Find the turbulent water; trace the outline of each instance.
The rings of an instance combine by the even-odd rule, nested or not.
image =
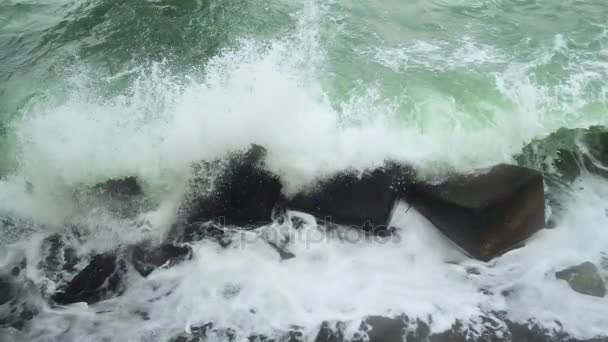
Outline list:
[[[308,238],[296,239],[288,247],[297,257],[283,262],[258,235],[294,229],[277,223],[241,234],[241,242],[226,250],[207,240],[192,244],[194,260],[154,272],[147,279],[131,275],[124,295],[93,305],[54,306],[47,299],[68,277],[49,264],[49,235],[72,245],[71,253],[82,257],[146,239],[159,239],[167,232],[187,188],[194,161],[219,159],[254,142],[268,148],[267,167],[285,179],[288,193],[307,187],[320,177],[345,168],[367,169],[389,159],[411,163],[424,177],[436,177],[504,162],[517,162],[543,170],[548,178],[561,176],[549,162],[558,146],[584,155],[590,148],[576,134],[591,125],[601,131],[608,123],[608,4],[603,0],[414,0],[410,1],[296,0],[0,0],[0,276],[11,281],[18,311],[0,303],[0,341],[166,341],[208,321],[234,331],[240,340],[252,333],[268,334],[296,329],[312,340],[322,321],[342,321],[355,327],[367,315],[395,316],[402,313],[425,319],[434,333],[446,330],[457,320],[479,329],[481,314],[500,311],[518,323],[530,320],[582,339],[608,334],[608,299],[576,294],[554,272],[588,260],[597,264],[604,277],[608,276],[608,182],[606,175],[581,166],[575,176],[553,187],[548,183],[550,228],[538,233],[523,247],[486,264],[465,257],[414,210],[398,210],[393,219],[401,239],[388,242],[310,238],[320,229],[313,224],[305,228]],[[143,183],[146,197],[136,218],[118,215],[82,190],[104,180],[134,175]],[[607,170],[605,154],[588,159],[596,170]]]

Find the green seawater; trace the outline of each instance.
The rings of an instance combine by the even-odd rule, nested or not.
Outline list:
[[[76,88],[90,96],[108,98],[127,95],[141,70],[162,61],[164,71],[178,82],[186,77],[204,78],[208,61],[228,49],[238,49],[245,40],[255,42],[261,49],[272,41],[301,39],[291,52],[301,54],[302,68],[312,68],[313,78],[320,83],[326,96],[346,124],[365,124],[365,120],[384,113],[366,112],[366,107],[347,115],[343,110],[345,103],[362,107],[369,102],[387,104],[395,124],[433,135],[458,127],[468,133],[494,126],[516,124],[507,133],[497,129],[497,134],[512,134],[516,126],[537,125],[529,134],[522,134],[513,143],[549,133],[561,127],[576,127],[607,123],[608,34],[606,23],[608,5],[602,0],[580,1],[419,0],[413,1],[212,1],[196,0],[148,1],[22,1],[4,0],[0,5],[0,125],[2,160],[0,169],[3,174],[15,169],[20,142],[11,133],[11,125],[36,111],[35,106],[60,106],[74,100]],[[356,99],[370,93],[374,93],[362,104]]]

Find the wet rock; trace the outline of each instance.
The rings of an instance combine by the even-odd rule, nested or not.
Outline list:
[[[56,303],[64,305],[79,302],[85,302],[88,304],[92,304],[108,298],[112,296],[120,295],[124,290],[123,278],[126,271],[126,263],[115,255],[111,254],[100,254],[94,256],[86,267],[82,270],[71,280],[66,285],[61,291],[54,294],[52,298]]]
[[[195,336],[186,336],[182,335],[171,339],[169,342],[202,342],[202,341],[199,337]]]
[[[216,341],[224,341],[231,342],[236,340],[237,336],[236,331],[231,328],[216,328],[213,323],[206,323],[199,326],[190,326],[190,333],[181,334],[169,340],[169,341],[174,342],[193,342]]]
[[[246,339],[250,342],[274,342],[275,340],[264,335],[254,334],[252,335],[251,335]],[[290,340],[287,341],[291,342]]]
[[[508,327],[510,335],[509,341],[536,342],[604,342],[608,341],[608,336],[600,336],[588,339],[579,339],[569,336],[561,327],[561,323],[558,321],[554,322],[561,328],[556,329],[547,329],[540,326],[532,320],[525,323],[518,323],[507,320],[505,322]],[[503,340],[494,340],[498,342]]]
[[[314,342],[345,342],[344,329],[344,325],[339,322],[335,324],[332,324],[328,322],[322,322],[319,332],[316,337]]]
[[[13,287],[9,279],[4,277],[0,276],[0,306],[5,304],[9,302],[13,297],[14,294]]]
[[[539,172],[529,169],[511,165],[502,164],[470,175],[454,176],[438,184],[428,183],[417,183],[409,187],[406,193],[407,200],[421,213],[425,216],[441,231],[470,255],[478,259],[486,261],[520,245],[524,240],[543,227],[545,222],[545,208],[543,178]]]
[[[111,179],[103,183],[97,184],[93,188],[97,194],[103,196],[124,198],[138,196],[143,194],[142,188],[138,182],[136,177],[131,176],[120,179]]]
[[[180,211],[185,212],[185,223],[202,222],[213,220],[222,225],[238,226],[242,227],[250,225],[263,225],[271,222],[273,209],[281,199],[281,191],[282,187],[278,177],[265,169],[263,160],[267,151],[261,146],[254,145],[249,150],[236,154],[227,160],[224,172],[215,179],[211,193],[191,194],[185,206]]]
[[[405,323],[401,318],[391,318],[379,316],[371,316],[365,322],[367,326],[365,328],[370,342],[376,342],[383,341],[387,342],[398,341],[403,341],[406,336]]]
[[[591,173],[608,179],[608,128],[598,126],[585,129],[574,129],[562,128],[544,138],[535,140],[528,144],[516,158],[518,164],[542,171],[548,189],[546,196],[548,203],[551,207],[552,217],[559,217],[565,213],[564,198],[569,198],[569,193],[576,179],[581,175]]]
[[[290,342],[303,342],[304,340],[304,336],[302,332],[303,331],[296,330],[292,330],[287,333],[287,335],[282,338],[281,341]],[[260,340],[263,341],[275,341],[272,339],[267,339],[265,340]]]
[[[365,331],[370,342],[380,342],[405,341],[409,342],[418,341],[428,341],[430,337],[430,329],[428,324],[419,319],[412,319],[402,315],[394,318],[390,318],[381,316],[369,316],[361,326],[361,330]]]
[[[588,170],[593,173],[599,174],[605,177],[608,177],[608,171],[606,168],[608,165],[608,128],[600,126],[589,128],[587,133],[581,139],[583,144],[587,147],[586,151],[587,157],[585,160],[585,165]]]
[[[555,273],[556,278],[567,281],[570,287],[575,291],[586,295],[598,297],[604,297],[606,294],[606,287],[602,278],[596,265],[590,262],[584,262],[584,263],[577,265]]]
[[[143,277],[147,277],[151,272],[160,267],[165,266],[172,266],[184,260],[192,258],[192,250],[187,246],[178,246],[166,243],[159,246],[153,247],[146,243],[133,246],[131,253],[131,261],[134,267]]]
[[[189,342],[188,338],[185,336],[177,336],[170,339],[169,342]]]
[[[287,204],[288,208],[309,213],[320,219],[329,223],[352,226],[373,233],[383,233],[387,231],[392,211],[401,189],[410,177],[411,172],[408,168],[399,166],[395,164],[390,164],[384,167],[360,174],[352,172],[343,172],[319,183],[315,188],[310,191],[299,194],[288,200]]]
[[[291,224],[293,228],[297,230],[303,228],[306,222],[305,221],[305,220],[300,217],[296,216],[292,216],[291,219]]]
[[[121,218],[131,218],[138,214],[142,208],[152,204],[146,202],[143,190],[136,177],[126,177],[124,178],[110,179],[104,182],[91,186],[85,186],[77,187],[73,190],[73,194],[81,209],[85,211],[94,210],[101,208],[114,215]]]
[[[608,166],[608,128],[600,126],[596,126],[585,129],[580,128],[574,129],[562,128],[544,138],[533,141],[524,148],[521,154],[517,158],[519,164],[541,170],[550,186],[558,186],[570,183],[584,172],[588,172],[608,177],[608,172],[605,167]]]
[[[42,259],[38,265],[47,275],[47,276],[55,281],[61,280],[64,272],[74,272],[79,259],[75,249],[70,243],[66,237],[58,234],[52,234],[43,240],[41,248]]]
[[[524,323],[518,323],[510,321],[498,313],[490,313],[486,316],[480,317],[469,325],[465,325],[460,321],[456,321],[449,330],[438,333],[431,333],[429,322],[433,322],[430,316],[427,322],[417,318],[413,318],[403,315],[394,318],[379,316],[370,316],[362,322],[358,331],[347,331],[345,322],[323,322],[317,334],[312,336],[304,336],[300,328],[296,327],[288,331],[278,332],[273,336],[254,334],[249,335],[246,340],[253,342],[269,342],[273,341],[288,342],[297,342],[313,340],[317,342],[558,342],[603,342],[608,341],[606,336],[599,336],[595,338],[584,340],[572,338],[560,328],[561,324],[556,321],[558,328],[549,330],[540,326],[531,320]],[[188,342],[218,340],[222,341],[243,340],[243,336],[237,336],[233,329],[215,328],[211,322],[203,325],[191,327],[189,334],[182,334],[172,339],[173,342]],[[481,331],[475,330],[481,328]]]
[[[231,242],[231,236],[225,231],[225,227],[219,225],[213,222],[204,222],[202,223],[190,223],[176,224],[172,226],[168,235],[168,240],[178,244],[196,242],[205,239],[215,240],[217,242],[223,247],[227,247]]]
[[[514,341],[539,342],[552,341],[562,341],[566,340],[566,336],[557,336],[553,333],[547,329],[541,327],[531,322],[524,324],[508,321],[509,330],[511,335],[511,340]]]
[[[146,321],[150,320],[150,315],[148,312],[141,310],[137,310],[133,311],[133,314],[139,317],[143,320]]]
[[[39,232],[45,228],[35,223],[31,220],[0,213],[0,244],[9,244],[17,242],[25,236]]]
[[[517,323],[505,319],[500,315],[488,314],[488,316],[480,317],[482,331],[478,331],[471,326],[465,326],[459,321],[455,322],[449,330],[437,333],[431,333],[429,324],[419,319],[409,318],[404,315],[393,318],[378,316],[370,316],[361,324],[360,331],[357,338],[362,341],[377,342],[505,342],[509,341],[516,342],[552,342],[556,341],[567,342],[583,342],[571,337],[561,330],[549,330],[541,327],[533,322]],[[606,341],[606,337],[597,337],[584,342],[593,342]],[[356,341],[354,335],[352,340]]]
[[[19,330],[23,330],[29,322],[37,315],[39,311],[36,299],[39,289],[30,280],[18,279],[7,276],[0,275],[0,332],[5,328],[13,328]]]

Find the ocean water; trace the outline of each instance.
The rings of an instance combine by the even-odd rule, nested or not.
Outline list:
[[[254,333],[270,335],[295,329],[312,341],[322,321],[341,321],[354,330],[367,315],[406,315],[423,319],[434,333],[444,331],[458,320],[479,332],[484,327],[479,317],[500,310],[515,322],[529,321],[583,339],[608,334],[608,299],[576,294],[554,272],[588,260],[597,264],[603,277],[608,277],[608,180],[607,147],[577,138],[593,125],[600,132],[608,125],[608,3],[602,0],[413,0],[409,1],[285,0],[0,0],[0,276],[11,277],[19,311],[10,313],[0,304],[0,338],[9,341],[167,341],[207,322],[234,331],[239,341]],[[278,237],[295,232],[289,221],[233,234],[237,242],[227,249],[205,240],[193,244],[193,259],[171,268],[156,271],[145,279],[130,273],[124,295],[94,305],[76,304],[65,307],[52,306],[47,299],[68,278],[49,261],[49,235],[61,240],[86,264],[85,257],[147,239],[160,240],[169,229],[192,176],[192,163],[222,158],[253,143],[268,147],[267,167],[283,178],[288,194],[304,189],[321,177],[346,168],[365,170],[390,159],[412,164],[423,177],[436,178],[508,161],[536,168],[558,183],[547,182],[549,229],[541,230],[522,247],[485,264],[466,257],[417,213],[403,204],[392,217],[400,238],[391,240],[327,237],[309,216],[302,234],[287,246],[297,257],[283,262],[262,237]],[[143,183],[145,202],[135,217],[119,216],[82,190],[108,179],[135,176]],[[559,147],[590,158],[577,166],[578,173],[564,182],[552,161]]]

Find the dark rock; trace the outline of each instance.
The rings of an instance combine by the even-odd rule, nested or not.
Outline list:
[[[148,312],[140,310],[136,310],[132,313],[135,314],[137,316],[139,316],[142,320],[146,321],[150,320],[150,314]]]
[[[191,326],[190,329],[192,333],[201,336],[206,336],[207,332],[213,329],[213,323],[209,322],[198,326]]]
[[[600,175],[607,179],[608,175],[608,155],[608,128],[601,126],[596,126],[587,130],[586,134],[582,135],[581,142],[586,147],[583,153],[583,162],[586,170],[592,173]]]
[[[248,151],[236,154],[228,159],[223,173],[215,180],[211,193],[197,194],[192,194],[182,211],[185,211],[185,222],[189,223],[213,220],[222,225],[240,226],[255,225],[262,225],[271,222],[272,214],[274,207],[281,199],[281,191],[282,187],[278,177],[265,169],[263,161],[267,151],[261,146],[254,145]]]
[[[152,204],[147,202],[142,189],[136,177],[127,177],[119,179],[111,179],[101,183],[92,186],[76,187],[74,190],[74,195],[81,208],[86,211],[93,209],[103,208],[113,215],[122,218],[131,218],[137,215],[143,207]]]
[[[79,259],[75,249],[66,238],[58,234],[52,234],[44,239],[41,248],[43,257],[38,266],[44,270],[48,276],[56,281],[61,279],[61,271],[74,272]]]
[[[507,320],[500,312],[481,317],[482,331],[476,331],[479,321],[469,325],[465,325],[460,321],[455,322],[449,330],[439,333],[431,333],[429,323],[417,318],[410,318],[404,315],[393,318],[378,316],[371,316],[361,323],[359,331],[351,333],[346,331],[346,324],[342,322],[332,323],[326,321],[321,324],[319,331],[314,338],[314,342],[607,342],[608,338],[604,336],[583,340],[572,338],[560,328],[548,330],[531,321],[524,323],[517,323]],[[182,335],[170,341],[186,341],[190,342],[215,340],[228,341],[237,339],[236,333],[232,329],[216,328],[210,322],[199,327],[191,327],[191,333]],[[306,340],[310,340],[310,336],[304,336],[299,328],[295,327],[291,330],[277,333],[273,336],[254,334],[248,335],[247,340],[253,342],[269,342],[273,341],[290,342],[300,342]],[[430,316],[428,322],[432,322]]]
[[[178,244],[194,242],[204,239],[209,239],[217,241],[222,247],[227,247],[231,242],[231,236],[225,231],[225,227],[219,225],[213,222],[205,222],[203,223],[190,223],[176,224],[172,226],[167,238],[168,240]]]
[[[361,327],[364,327],[370,342],[375,342],[410,341],[428,341],[430,337],[430,329],[428,324],[419,319],[411,319],[404,315],[402,315],[395,318],[391,318],[380,316],[369,316]]]
[[[214,332],[214,328],[213,323],[206,323],[199,326],[190,326],[190,334],[182,334],[178,336],[171,339],[170,342],[198,342],[207,341],[208,335],[212,332]]]
[[[293,228],[297,230],[302,228],[305,224],[305,220],[300,217],[296,216],[292,216],[291,219],[291,223]]]
[[[131,176],[120,179],[111,179],[103,183],[97,184],[93,188],[98,195],[113,197],[119,197],[121,198],[137,196],[144,194],[143,193],[142,189],[136,178]]]
[[[77,274],[61,291],[54,294],[52,298],[56,303],[64,305],[79,302],[84,302],[92,304],[108,298],[115,295],[120,295],[124,290],[123,277],[126,272],[126,263],[115,255],[109,254],[100,254],[94,256],[86,267]]]
[[[304,340],[304,336],[302,332],[298,330],[292,330],[288,332],[288,333],[282,340],[286,342],[303,342]],[[269,340],[267,341],[271,341],[273,340]]]
[[[344,328],[342,324],[338,323],[332,326],[329,322],[322,322],[319,332],[315,338],[315,342],[344,342],[345,340],[344,332]]]
[[[569,285],[573,290],[582,294],[598,297],[604,297],[606,294],[606,287],[602,278],[596,265],[590,262],[586,262],[555,273],[556,278],[567,281]]]
[[[14,296],[14,292],[12,284],[8,278],[3,278],[5,277],[0,276],[0,306],[3,305],[11,300]]]
[[[19,330],[23,330],[26,326],[39,312],[39,304],[35,297],[39,294],[39,289],[32,281],[23,279],[15,279],[9,276],[4,276],[0,275],[0,332],[5,328],[13,328]]]
[[[225,332],[225,337],[226,335],[227,340],[231,342],[236,340],[237,335],[235,330],[231,328],[227,328]]]
[[[159,246],[153,247],[146,243],[135,245],[131,252],[131,261],[134,267],[142,276],[146,277],[157,268],[164,265],[171,266],[176,264],[184,260],[191,258],[192,254],[191,248],[187,246],[177,246],[170,244],[163,244]]]
[[[606,167],[608,163],[608,128],[600,126],[596,126],[585,129],[579,128],[575,129],[561,128],[548,136],[541,139],[534,140],[524,148],[521,154],[516,157],[519,164],[541,170],[550,187],[559,186],[570,183],[584,172],[597,174],[608,178]]]
[[[197,337],[178,336],[169,340],[169,342],[198,342],[201,340]]]
[[[248,336],[248,341],[251,342],[274,342],[275,340],[264,335],[255,334]],[[289,342],[291,342],[290,340]]]
[[[370,342],[377,342],[381,341],[386,342],[398,342],[403,341],[406,336],[405,323],[401,318],[390,318],[379,316],[371,316],[366,320],[367,328],[367,332]]]
[[[419,319],[413,319],[404,315],[393,318],[378,316],[370,316],[361,325],[357,340],[373,342],[495,342],[551,342],[555,341],[568,342],[584,342],[571,337],[560,330],[550,330],[543,328],[532,322],[524,324],[516,323],[506,320],[500,316],[490,315],[486,317],[480,317],[483,326],[482,331],[477,331],[470,327],[466,327],[459,321],[455,322],[449,330],[439,333],[431,334],[429,324]],[[598,337],[584,341],[593,342],[607,341],[605,337]],[[324,336],[331,335],[332,331],[326,324],[321,330],[325,329]]]
[[[299,194],[288,200],[287,205],[290,209],[306,212],[329,223],[352,226],[373,233],[383,233],[387,231],[390,218],[400,191],[410,179],[411,171],[405,167],[390,164],[386,166],[360,175],[352,172],[343,172],[319,183],[312,191]]]
[[[608,172],[606,168],[608,164],[608,130],[604,127],[591,127],[587,129],[574,129],[562,128],[544,138],[535,140],[529,143],[516,158],[518,164],[542,171],[547,188],[546,198],[552,213],[552,217],[558,219],[567,212],[564,203],[564,199],[568,199],[575,179],[584,174],[596,174],[608,178]]]
[[[406,192],[406,199],[448,237],[473,257],[486,261],[520,245],[524,240],[543,227],[545,222],[545,210],[543,178],[539,172],[518,166],[502,164],[479,173],[451,177],[439,184],[425,183],[415,183]]]
[[[540,326],[531,320],[526,323],[517,323],[507,320],[505,322],[508,327],[510,334],[510,341],[534,342],[604,342],[608,341],[608,336],[600,336],[588,339],[577,339],[570,336],[562,330],[550,330]],[[556,321],[557,325],[561,327],[561,323]],[[503,340],[494,340],[498,342]]]

